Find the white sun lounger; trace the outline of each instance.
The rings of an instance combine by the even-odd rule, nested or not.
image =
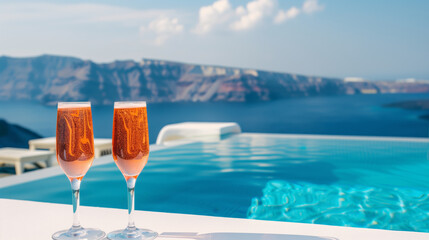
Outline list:
[[[198,141],[207,141],[205,142],[219,141],[223,136],[231,134],[236,134],[241,133],[241,128],[237,123],[231,122],[186,122],[182,123],[174,124],[167,125],[161,129],[157,139],[156,144],[168,144],[169,141],[185,140]]]
[[[48,137],[50,138],[46,138],[34,139],[29,141],[29,148],[30,150],[43,149],[47,149],[53,152],[55,152],[56,148],[56,138],[54,137]],[[95,139],[94,140],[94,144],[95,158],[97,158],[101,156],[111,154],[112,150],[112,143],[111,139],[97,138]]]
[[[24,164],[31,163],[35,163],[43,161],[46,162],[46,166],[49,167],[52,165],[50,159],[54,152],[43,150],[32,150],[16,148],[0,148],[0,163],[7,164],[11,164],[15,165],[16,175],[22,174],[24,168]]]

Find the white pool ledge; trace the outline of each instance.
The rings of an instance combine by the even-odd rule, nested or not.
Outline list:
[[[147,228],[157,231],[160,235],[159,240],[165,239],[172,240],[176,239],[223,240],[333,240],[382,240],[386,239],[393,240],[429,240],[429,233],[408,232],[331,226],[323,225],[241,219],[165,213],[140,211],[136,211],[135,220],[138,227]],[[0,199],[0,239],[27,240],[49,240],[53,232],[70,227],[72,218],[72,205],[67,205],[4,199]],[[83,226],[99,228],[107,232],[125,227],[127,220],[127,211],[118,209],[89,207],[81,207],[81,222]]]

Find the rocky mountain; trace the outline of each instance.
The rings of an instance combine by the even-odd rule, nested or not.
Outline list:
[[[44,56],[24,58],[0,57],[0,100],[35,100],[48,104],[53,104],[58,101],[76,101],[89,100],[94,104],[109,104],[117,100],[146,100],[154,102],[197,101],[266,101],[285,98],[308,96],[335,95],[367,93],[408,92],[429,92],[429,83],[346,81],[342,79],[306,76],[302,75],[225,67],[197,65],[157,60],[144,59],[140,62],[130,61],[118,61],[100,64],[87,60],[70,57],[43,55]]]
[[[38,134],[33,132],[32,131],[15,124],[11,124],[2,119],[0,119],[0,147],[9,147],[28,148],[28,141],[32,139],[40,138],[42,137]]]

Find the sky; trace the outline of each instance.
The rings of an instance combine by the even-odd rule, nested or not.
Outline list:
[[[101,63],[119,60],[150,58],[193,63],[237,67],[329,77],[361,77],[374,80],[390,80],[408,78],[429,79],[429,1],[423,0],[364,0],[356,1],[334,0],[197,0],[180,1],[174,0],[129,0],[125,1],[97,0],[86,0],[6,1],[0,0],[0,55],[22,57],[49,54],[73,56]]]

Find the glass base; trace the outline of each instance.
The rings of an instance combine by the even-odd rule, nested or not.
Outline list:
[[[52,235],[52,239],[57,240],[99,240],[103,239],[106,235],[104,232],[98,229],[90,228],[81,228],[83,227],[77,228],[72,228],[74,227],[70,228],[70,229],[57,232]]]
[[[122,240],[126,239],[130,240],[149,240],[154,239],[158,237],[158,233],[155,232],[147,229],[131,228],[125,228],[127,229],[114,231],[107,235],[108,239],[113,240]]]

